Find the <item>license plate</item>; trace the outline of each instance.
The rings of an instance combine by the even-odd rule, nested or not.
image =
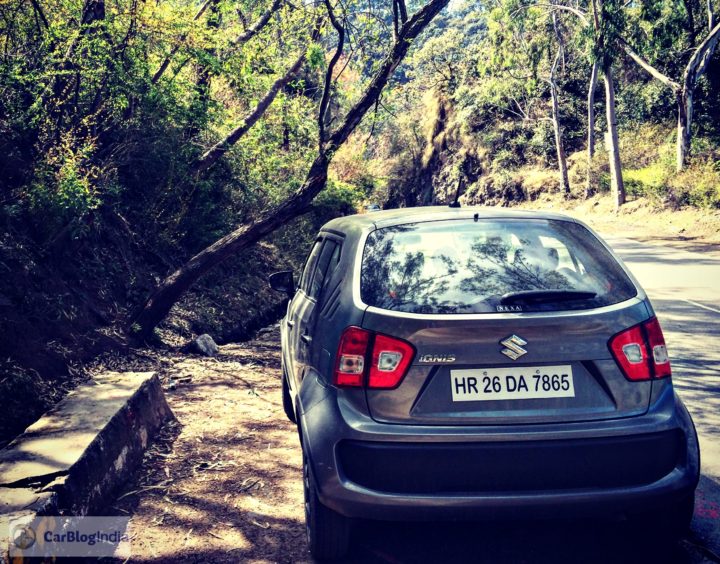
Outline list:
[[[572,370],[571,365],[559,365],[555,366],[491,368],[451,370],[452,402],[469,401],[479,401],[517,399],[532,399],[570,397],[575,397]]]

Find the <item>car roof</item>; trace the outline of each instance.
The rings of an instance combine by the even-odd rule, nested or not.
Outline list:
[[[476,214],[479,218],[486,219],[550,219],[577,222],[572,218],[562,214],[538,210],[511,210],[494,207],[481,207],[477,206],[456,208],[451,208],[447,206],[424,206],[426,207],[400,208],[346,216],[334,219],[323,226],[322,231],[349,233],[390,226],[417,222],[458,219],[472,219]]]

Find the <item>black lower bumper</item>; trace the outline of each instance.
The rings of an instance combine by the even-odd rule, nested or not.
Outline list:
[[[341,441],[337,447],[337,457],[342,474],[350,481],[366,489],[390,494],[439,495],[477,495],[511,492],[556,492],[631,487],[655,483],[683,463],[686,455],[685,438],[679,428],[655,433],[629,436],[567,440],[548,440],[476,443],[388,443],[364,441]]]

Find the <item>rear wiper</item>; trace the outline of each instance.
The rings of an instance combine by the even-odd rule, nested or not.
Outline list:
[[[500,299],[500,304],[506,305],[509,304],[515,304],[519,302],[556,302],[582,300],[591,299],[597,296],[596,292],[577,290],[558,290],[550,289],[548,290],[535,290],[512,292],[504,294]]]

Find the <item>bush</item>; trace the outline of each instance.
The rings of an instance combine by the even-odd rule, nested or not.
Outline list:
[[[668,180],[671,172],[663,162],[656,162],[641,169],[631,170],[623,170],[623,179],[627,194],[634,197],[647,196],[656,199],[664,200],[667,196],[668,184]]]
[[[698,162],[692,162],[685,170],[672,176],[668,182],[668,188],[675,197],[680,199],[682,203],[700,207],[720,209],[720,161],[707,160]]]

